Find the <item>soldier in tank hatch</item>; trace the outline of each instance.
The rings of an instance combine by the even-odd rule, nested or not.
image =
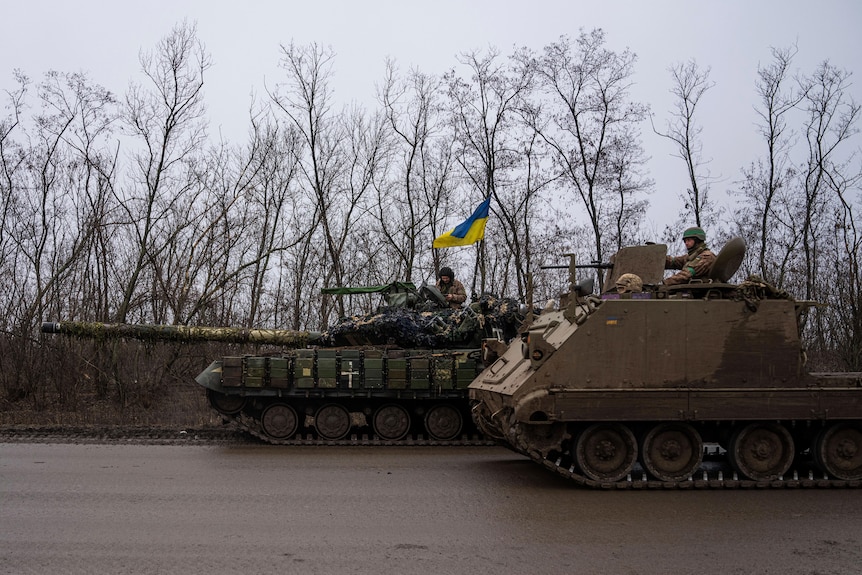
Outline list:
[[[675,257],[667,256],[664,269],[679,269],[677,273],[663,280],[664,285],[674,285],[686,283],[693,279],[699,279],[707,277],[716,259],[715,254],[707,248],[705,231],[699,227],[692,227],[685,230],[682,237],[687,250],[687,254]]]
[[[630,273],[620,275],[615,284],[616,290],[618,294],[631,293],[641,293],[643,288],[643,283],[641,279],[638,275]]]
[[[442,267],[438,275],[438,281],[435,285],[449,304],[452,309],[459,309],[466,300],[466,291],[462,283],[454,278],[454,273],[450,267]]]

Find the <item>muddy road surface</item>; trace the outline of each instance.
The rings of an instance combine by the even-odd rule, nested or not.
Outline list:
[[[45,443],[0,443],[0,573],[158,573],[447,574],[751,574],[858,574],[862,568],[862,490],[592,491],[572,486],[516,454],[499,447],[285,447],[233,444],[140,445]]]

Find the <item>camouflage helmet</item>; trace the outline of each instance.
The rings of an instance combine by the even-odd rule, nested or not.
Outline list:
[[[618,293],[639,293],[642,291],[643,285],[642,279],[638,275],[631,273],[624,273],[616,281],[616,289]]]
[[[690,227],[683,232],[682,239],[684,240],[688,238],[691,238],[705,242],[706,240],[706,235],[703,229],[699,227]]]

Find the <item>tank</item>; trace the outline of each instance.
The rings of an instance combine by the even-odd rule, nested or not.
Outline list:
[[[524,316],[516,301],[485,295],[461,309],[453,310],[434,286],[415,287],[412,283],[398,282],[381,286],[335,288],[326,292],[341,294],[379,292],[386,303],[371,314],[346,318],[325,332],[217,327],[113,324],[82,322],[44,322],[41,331],[95,339],[125,338],[186,343],[210,341],[238,344],[263,344],[280,348],[277,352],[262,355],[246,354],[217,358],[196,377],[197,383],[205,389],[210,405],[227,421],[269,443],[366,441],[371,443],[426,442],[484,442],[471,420],[467,388],[485,366],[486,347],[498,346],[515,336]]]
[[[721,249],[708,279],[675,286],[661,286],[667,245],[623,247],[613,258],[604,284],[613,288],[622,274],[637,274],[644,286],[632,292],[593,293],[591,281],[573,285],[567,303],[548,309],[531,320],[522,337],[514,339],[469,387],[473,418],[482,432],[555,473],[578,484],[600,488],[692,488],[860,486],[862,478],[862,373],[812,373],[806,369],[806,356],[800,340],[800,326],[806,313],[822,304],[796,300],[754,276],[739,284],[728,284],[744,257],[745,245],[738,237]]]

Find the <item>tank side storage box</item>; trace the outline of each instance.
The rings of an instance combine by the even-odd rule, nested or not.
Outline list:
[[[413,357],[409,359],[410,389],[428,389],[430,385],[430,371],[431,360],[427,357]]]
[[[456,355],[455,371],[456,369],[456,389],[466,389],[477,376],[477,363],[475,359],[470,359],[466,353]]]
[[[269,384],[271,387],[282,388],[289,388],[290,384],[290,362],[288,357],[269,357]]]
[[[317,385],[321,388],[335,388],[337,381],[337,350],[322,350],[317,350]]]
[[[404,355],[404,351],[396,350],[387,352],[386,363],[386,384],[388,389],[406,389],[407,385],[407,360]]]
[[[436,389],[453,389],[454,359],[451,354],[444,352],[439,352],[433,356],[433,368],[431,373],[432,381],[432,386]]]
[[[244,386],[257,388],[262,387],[266,373],[266,357],[252,356],[246,356],[244,359],[244,373],[243,380]]]
[[[295,386],[298,388],[314,388],[314,350],[303,350],[296,350],[294,360],[294,370],[293,368]]]
[[[242,385],[243,365],[243,357],[222,357],[222,385],[225,387],[239,387]]]
[[[379,389],[384,387],[384,361],[383,352],[379,350],[364,350],[363,371],[364,371],[363,378],[364,387],[371,389]]]

